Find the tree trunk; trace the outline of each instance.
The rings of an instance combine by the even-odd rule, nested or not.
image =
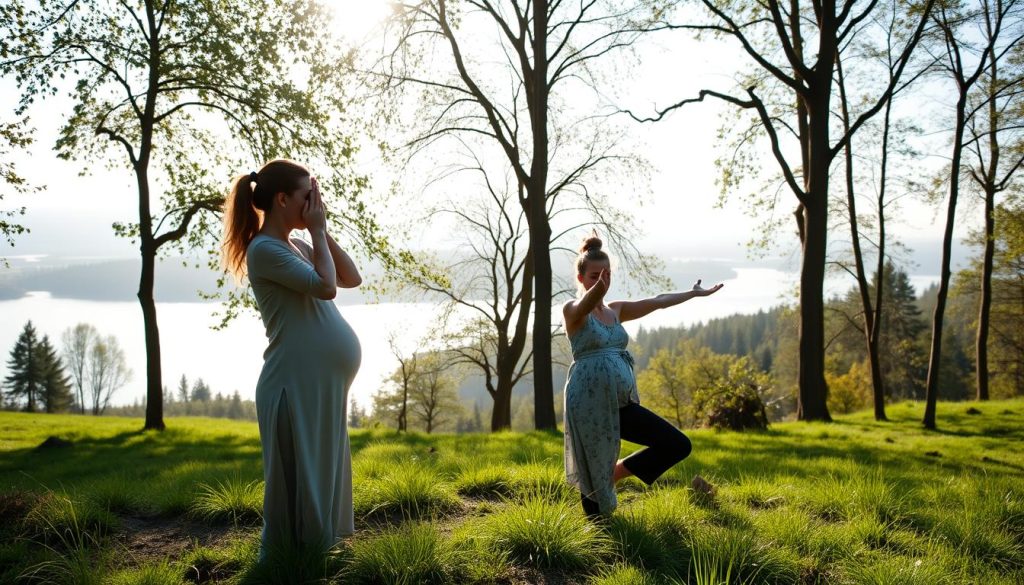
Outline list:
[[[408,393],[408,379],[403,380],[403,390],[402,403],[398,419],[398,431],[403,432],[407,431],[407,415]]]
[[[863,333],[865,340],[872,380],[874,414],[877,421],[887,420],[885,413],[883,384],[877,348],[873,343],[873,337],[875,316],[872,307],[868,282],[866,277],[862,249],[860,239],[856,204],[852,144],[852,139],[845,146],[846,185],[851,234],[851,242],[855,263],[855,270],[864,323]],[[847,96],[845,89],[845,81],[842,70],[841,59],[837,56],[836,61],[840,94],[844,132],[850,134],[850,120]]]
[[[800,280],[799,370],[798,419],[806,421],[831,421],[827,406],[827,387],[824,374],[824,284],[827,238],[830,152],[829,135],[832,60],[835,54],[834,43],[828,43],[823,34],[819,50],[828,56],[827,60],[819,59],[816,76],[808,81],[809,90],[806,102],[808,117],[809,165],[805,170],[805,200],[802,213],[803,223],[802,260]],[[824,62],[830,63],[824,74],[820,73]],[[831,13],[834,20],[834,5],[824,13]],[[827,22],[820,28],[827,31]],[[822,14],[825,20],[829,14]]]
[[[966,88],[958,99],[956,115],[956,124],[950,172],[949,196],[943,242],[939,285],[936,304],[933,316],[931,345],[926,388],[926,404],[923,425],[929,429],[936,429],[936,414],[944,314],[948,293],[950,274],[951,250],[958,195],[964,135],[966,123]]]
[[[161,355],[159,333],[154,295],[154,285],[156,250],[152,248],[152,238],[143,236],[142,253],[142,267],[138,295],[143,314],[145,337],[147,372],[147,403],[144,429],[164,430],[162,390]]]
[[[511,428],[511,384],[506,381],[499,379],[498,385],[493,394],[494,401],[493,405],[491,427],[491,432],[496,432],[509,429]]]
[[[831,421],[827,406],[827,388],[824,375],[824,315],[823,286],[825,266],[825,252],[827,220],[827,209],[824,197],[818,198],[812,196],[803,211],[805,231],[800,279],[799,370],[798,419],[806,421]]]
[[[144,166],[136,171],[139,194],[140,234],[141,243],[140,247],[142,266],[137,296],[143,312],[147,373],[146,394],[147,400],[144,429],[164,430],[162,388],[161,355],[159,333],[154,294],[156,250],[152,229],[150,209],[148,174]]]
[[[160,71],[160,48],[155,6],[152,0],[145,2],[150,35],[148,51],[148,62],[149,84],[141,124],[141,136],[138,160],[135,165],[139,199],[140,245],[142,265],[138,295],[143,314],[147,360],[147,402],[144,429],[164,430],[162,387],[161,352],[154,294],[155,266],[157,247],[153,231],[148,166],[150,161],[157,94]]]
[[[985,191],[985,244],[981,283],[981,293],[976,341],[976,367],[977,399],[981,401],[989,400],[988,354],[987,349],[992,299],[992,288],[991,284],[995,246],[994,221],[994,208],[995,190],[992,185],[987,185]]]
[[[533,96],[527,96],[531,107],[533,153],[528,191],[529,207],[527,211],[529,220],[531,251],[534,262],[535,287],[533,341],[534,400],[535,428],[541,430],[556,429],[552,375],[551,328],[552,290],[552,274],[549,248],[551,232],[547,210],[548,138],[547,124],[549,88],[547,76],[548,0],[536,0],[534,7],[533,63],[534,67],[532,84]]]
[[[888,148],[891,116],[892,96],[886,103],[883,124],[883,132],[881,150],[881,157],[877,206],[879,235],[878,240],[878,254],[876,270],[874,309],[872,327],[869,333],[869,352],[873,351],[874,355],[872,359],[881,367],[879,352],[883,302],[886,234],[885,227],[885,200],[887,181]],[[874,403],[876,420],[887,420],[884,410],[884,385],[875,390]]]

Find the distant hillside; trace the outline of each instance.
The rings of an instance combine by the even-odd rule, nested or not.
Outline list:
[[[773,358],[779,336],[778,331],[780,317],[787,308],[778,306],[752,314],[736,314],[688,327],[672,327],[652,329],[640,329],[631,344],[636,357],[636,371],[644,370],[653,355],[660,349],[674,347],[682,339],[694,339],[699,345],[707,347],[715,353],[754,357],[759,366],[766,371],[771,370]]]
[[[88,262],[59,266],[26,267],[9,273],[0,273],[0,300],[10,300],[20,298],[30,291],[47,291],[55,298],[116,302],[135,301],[140,273],[140,259],[118,259]],[[191,265],[185,266],[179,258],[159,260],[156,272],[155,295],[158,302],[202,302],[199,291],[209,293],[216,291],[216,282],[220,274],[205,267],[197,268]],[[339,290],[338,304],[358,304],[366,302],[370,298],[359,290]]]

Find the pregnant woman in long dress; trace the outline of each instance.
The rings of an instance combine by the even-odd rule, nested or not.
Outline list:
[[[610,514],[616,506],[615,482],[629,476],[635,476],[649,485],[671,467],[688,456],[692,448],[689,439],[671,424],[639,404],[632,358],[626,349],[628,335],[621,323],[642,317],[655,310],[673,306],[695,297],[711,295],[721,288],[721,283],[709,289],[701,289],[699,280],[691,291],[668,293],[637,301],[603,301],[610,284],[610,260],[597,236],[586,239],[577,260],[577,280],[583,295],[563,306],[563,316],[574,359],[570,368],[564,394],[565,468],[568,482],[580,489],[584,513],[593,518]],[[621,438],[648,447],[618,461]]]
[[[288,160],[273,160],[256,172],[236,177],[225,207],[224,258],[226,267],[239,278],[247,276],[266,329],[268,344],[255,395],[263,457],[265,484],[261,559],[270,551],[301,546],[325,550],[354,531],[350,456],[346,422],[347,393],[361,361],[360,342],[333,302],[337,287],[356,287],[362,280],[352,260],[327,232],[324,207],[317,182],[303,166]],[[307,229],[312,245],[290,236],[293,230]]]

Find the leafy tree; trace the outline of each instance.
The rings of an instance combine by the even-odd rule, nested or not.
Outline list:
[[[352,401],[349,408],[348,426],[351,428],[362,428],[367,426],[370,417],[365,408],[361,406],[358,402]]]
[[[26,125],[24,120],[16,122],[0,123],[0,203],[8,193],[24,193],[33,191],[24,178],[18,174],[10,158],[12,150],[27,147],[32,141],[26,130]],[[6,240],[9,245],[14,246],[14,236],[30,231],[26,227],[16,222],[14,218],[25,215],[25,207],[12,209],[0,210],[0,237]]]
[[[984,213],[983,242],[975,349],[976,393],[977,400],[988,400],[990,376],[988,343],[992,322],[994,256],[996,252],[996,197],[1014,186],[1019,180],[1019,171],[1024,161],[1024,105],[1022,99],[1024,84],[1024,13],[1019,2],[1002,0],[998,2],[981,2],[980,9],[986,33],[1003,37],[994,48],[979,82],[971,106],[977,113],[969,118],[968,137],[965,147],[965,167],[969,168],[970,183],[982,196]],[[1000,27],[1007,29],[1001,36],[995,29]]]
[[[400,365],[390,379],[390,383],[377,391],[372,398],[372,418],[395,425],[400,431],[404,408],[407,424],[414,422],[428,433],[457,421],[463,410],[457,395],[457,381],[451,372],[452,358],[442,352],[417,353],[406,362],[405,366]]]
[[[24,397],[26,412],[36,412],[37,401],[41,400],[45,370],[42,362],[39,358],[39,342],[36,331],[32,324],[29,320],[25,325],[14,346],[11,351],[7,366],[10,373],[5,379],[6,393],[11,399],[20,401]]]
[[[673,349],[662,348],[652,357],[647,367],[638,376],[638,387],[644,404],[679,427],[707,424],[711,426],[733,428],[763,427],[767,425],[767,411],[762,397],[773,392],[771,377],[758,369],[748,357],[715,353],[691,339],[681,339]]]
[[[712,352],[705,346],[699,346],[695,341],[683,339],[672,349],[664,348],[657,351],[637,377],[638,390],[645,404],[681,429],[694,423],[693,397],[698,388],[711,384],[710,371],[705,368]]]
[[[491,431],[511,428],[512,421],[511,399],[513,388],[528,374],[532,352],[528,348],[530,310],[533,304],[533,273],[524,213],[508,194],[508,190],[497,188],[481,166],[477,166],[489,201],[450,201],[432,214],[453,216],[459,227],[458,255],[439,270],[447,276],[444,283],[425,282],[420,285],[425,290],[439,294],[444,300],[445,345],[450,349],[455,362],[477,369],[483,377],[486,390],[493,400]]]
[[[124,352],[115,337],[111,335],[104,337],[98,337],[93,344],[89,352],[88,375],[88,390],[92,405],[92,411],[94,415],[100,415],[107,408],[114,393],[128,382],[132,375],[132,370],[128,367]]]
[[[388,426],[392,426],[401,433],[401,422],[399,416],[402,406],[402,399],[401,390],[396,391],[396,387],[389,385],[385,385],[380,388],[372,395],[371,414],[371,418]]]
[[[216,264],[217,223],[227,177],[284,153],[327,171],[318,173],[326,192],[346,196],[352,207],[340,207],[347,228],[373,249],[387,245],[377,234],[373,217],[357,200],[363,181],[346,173],[354,146],[338,116],[345,111],[345,92],[339,88],[340,53],[334,49],[328,15],[316,1],[127,0],[119,3],[102,0],[6,0],[0,6],[0,74],[11,75],[21,88],[20,113],[36,101],[65,91],[74,107],[63,115],[56,151],[63,158],[127,168],[135,178],[138,206],[137,222],[117,224],[114,231],[138,242],[142,261],[138,296],[143,314],[146,349],[146,429],[164,429],[160,345],[154,290],[156,255],[171,248],[205,248]]]
[[[1019,2],[1010,0],[992,3],[981,2],[979,6],[939,4],[934,19],[944,42],[938,61],[944,74],[956,91],[952,145],[949,167],[946,214],[943,237],[940,277],[932,323],[932,330],[926,386],[926,405],[922,423],[927,428],[936,429],[936,403],[939,393],[942,358],[944,354],[942,346],[943,326],[951,274],[951,249],[961,183],[961,174],[965,171],[964,156],[968,142],[965,138],[968,128],[981,108],[970,102],[973,93],[994,59],[998,60],[1001,52],[1021,41],[1020,31],[1016,30],[1020,17],[1021,7]]]
[[[882,289],[877,286],[890,255],[893,242],[887,229],[889,219],[899,198],[893,196],[895,171],[902,156],[912,152],[907,143],[907,131],[917,129],[911,124],[902,123],[894,115],[894,102],[912,82],[927,73],[931,64],[931,59],[923,58],[905,75],[912,81],[897,86],[885,104],[877,130],[867,123],[859,135],[860,140],[847,140],[844,149],[845,199],[836,198],[850,226],[852,265],[842,259],[834,264],[855,277],[859,314],[855,319],[863,323],[858,328],[865,344],[871,380],[874,415],[876,420],[886,420],[885,407],[886,392],[879,348],[882,331],[880,316],[883,300]],[[910,22],[916,19],[919,6],[899,0],[879,3],[878,14],[873,18],[883,39],[888,38],[888,42],[880,42],[870,36],[863,42],[856,38],[852,44],[858,49],[840,51],[836,60],[836,83],[843,131],[849,133],[853,122],[851,111],[859,96],[851,95],[847,88],[855,86],[851,78],[870,87],[872,78],[880,73],[871,66],[872,61],[884,63],[882,82],[891,86],[898,73],[897,39],[906,34]],[[874,246],[876,259],[874,297],[868,278],[868,246]],[[859,199],[867,193],[872,212],[862,217],[859,212]]]
[[[758,370],[749,358],[741,357],[709,355],[704,368],[711,379],[709,384],[700,388],[694,393],[693,408],[695,419],[699,422],[713,428],[739,430],[750,428],[761,429],[767,428],[769,421],[764,396],[771,393],[773,384],[770,375]]]
[[[845,414],[862,409],[870,403],[873,393],[870,364],[863,362],[856,362],[851,365],[846,373],[838,374],[833,372],[834,367],[827,363],[826,372],[826,378],[830,389],[828,406],[831,412]]]
[[[69,371],[72,383],[77,396],[77,401],[82,413],[84,415],[87,403],[86,396],[87,372],[89,360],[89,353],[90,349],[99,337],[99,333],[93,325],[85,323],[80,323],[62,332],[62,339],[63,355]]]
[[[370,67],[392,103],[406,103],[402,98],[392,99],[391,92],[412,88],[421,107],[416,116],[425,123],[416,125],[408,144],[415,154],[449,138],[462,145],[499,152],[514,176],[514,190],[528,226],[530,267],[533,273],[533,314],[534,404],[535,428],[555,429],[551,339],[552,300],[555,293],[550,250],[559,233],[552,226],[552,216],[567,207],[588,210],[588,216],[606,218],[606,227],[625,225],[623,214],[600,208],[595,171],[629,158],[615,149],[619,140],[589,111],[573,120],[561,107],[565,100],[578,98],[581,88],[590,96],[600,95],[596,73],[599,65],[652,30],[667,2],[533,2],[461,0],[412,0],[395,4],[396,15],[385,37],[390,41],[378,62]],[[622,258],[635,250],[630,240],[623,237],[615,243]],[[492,420],[504,421],[503,405],[496,403]],[[565,205],[557,199],[574,195],[577,203]],[[518,355],[506,366],[510,371],[518,368]],[[473,38],[489,39],[482,45],[473,45]],[[431,68],[421,66],[425,58],[431,58]],[[529,313],[530,307],[524,303],[518,310]]]
[[[864,107],[835,141],[832,102],[839,54],[868,29],[878,3],[841,3],[831,0],[807,3],[771,1],[753,4],[723,0],[702,0],[703,16],[691,22],[669,25],[673,28],[719,35],[737,42],[751,62],[753,73],[742,76],[741,95],[708,89],[701,90],[698,96],[678,102],[641,121],[654,121],[687,104],[702,101],[708,97],[724,101],[754,116],[751,126],[732,124],[725,133],[735,138],[735,146],[760,144],[752,138],[758,130],[763,131],[787,188],[796,198],[795,220],[802,252],[799,310],[798,418],[802,420],[829,420],[825,379],[824,284],[827,251],[831,165],[857,131],[884,107],[896,89],[920,39],[933,1],[926,0],[889,68],[888,81],[864,100]],[[723,192],[739,187],[751,164],[735,157],[721,161]],[[754,202],[774,206],[775,198],[770,196]],[[737,147],[735,153],[746,152]]]
[[[1024,395],[1024,280],[1020,279],[1024,271],[1024,206],[1020,197],[1015,195],[995,207],[993,215],[995,219],[992,256],[991,301],[991,334],[987,342],[989,376],[992,396],[1003,398]],[[953,317],[976,327],[979,315],[961,314],[978,305],[985,246],[985,236],[983,230],[971,234],[969,242],[982,250],[982,258],[976,258],[969,268],[957,274],[952,292],[955,298],[963,297],[962,312],[954,312]]]
[[[450,357],[437,352],[421,357],[422,361],[410,389],[410,407],[413,417],[419,421],[427,434],[457,420],[463,409],[457,394],[457,380],[452,376]]]

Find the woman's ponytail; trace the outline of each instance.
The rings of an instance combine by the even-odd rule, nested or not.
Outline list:
[[[222,247],[222,264],[224,269],[232,274],[238,283],[242,282],[246,275],[246,249],[261,227],[263,214],[254,205],[254,173],[236,176],[224,205],[224,229]]]
[[[236,176],[224,205],[224,229],[222,245],[222,264],[224,269],[234,275],[236,281],[240,284],[246,276],[246,250],[261,228],[266,214],[270,213],[273,207],[273,197],[279,193],[288,193],[298,188],[302,180],[310,176],[309,170],[294,161],[283,159],[276,159],[269,162],[258,171]]]

